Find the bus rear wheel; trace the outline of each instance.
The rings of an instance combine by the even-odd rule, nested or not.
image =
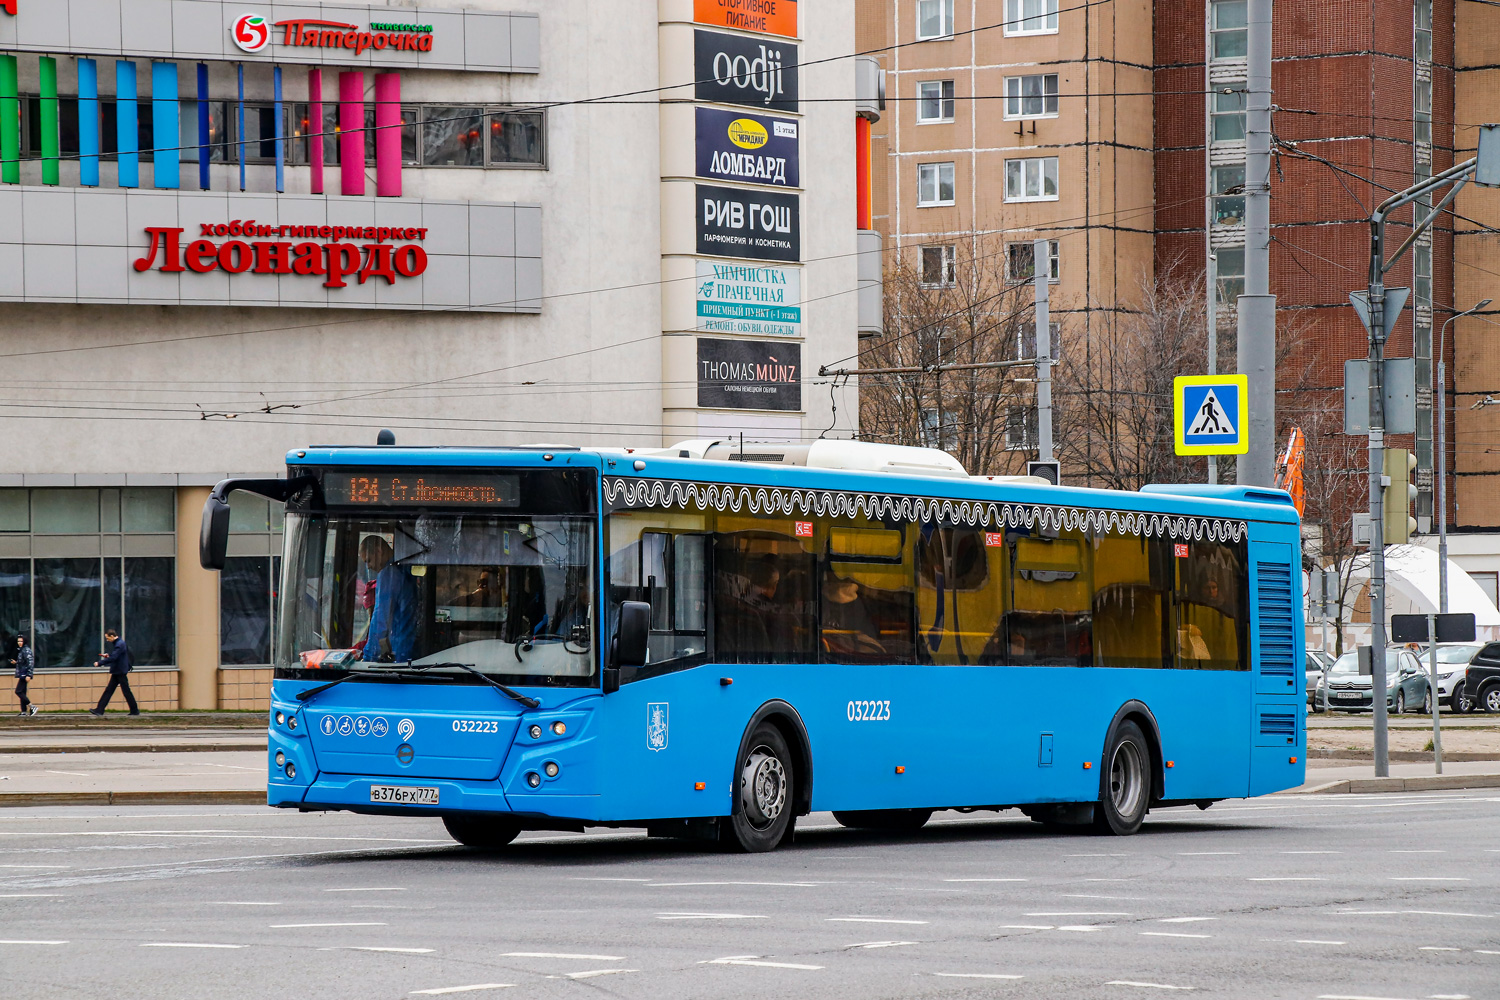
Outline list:
[[[1104,757],[1105,779],[1099,804],[1095,811],[1094,826],[1097,832],[1118,835],[1129,835],[1137,832],[1145,816],[1149,802],[1151,779],[1151,754],[1146,736],[1135,722],[1127,720],[1115,727],[1107,743]]]
[[[444,815],[441,820],[452,838],[464,846],[482,850],[497,850],[504,847],[514,840],[520,831],[519,825],[503,817],[486,816]]]
[[[884,810],[835,811],[832,816],[841,825],[847,828],[877,830],[891,832],[914,832],[922,828],[931,817],[933,810],[927,809],[888,809]]]
[[[737,809],[721,827],[721,839],[729,849],[752,853],[773,851],[782,841],[790,828],[794,810],[793,794],[795,783],[793,759],[784,737],[776,727],[763,722],[755,729],[746,745],[748,749],[739,763],[738,772],[739,803]]]

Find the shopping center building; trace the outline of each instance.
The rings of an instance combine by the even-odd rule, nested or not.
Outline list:
[[[469,0],[463,8],[207,0],[5,0],[0,11],[0,641],[24,632],[38,651],[34,695],[44,709],[85,707],[103,681],[93,668],[103,627],[120,627],[135,655],[134,684],[145,708],[257,708],[267,697],[280,538],[278,510],[237,496],[229,567],[207,573],[196,562],[199,511],[211,485],[227,475],[276,475],[288,449],[311,443],[372,441],[386,427],[404,444],[658,444],[698,436],[797,441],[854,432],[858,389],[805,374],[857,355],[860,333],[879,329],[879,289],[858,268],[873,236],[856,228],[856,115],[878,116],[874,94],[857,91],[851,0],[666,0],[601,8],[584,0]]]

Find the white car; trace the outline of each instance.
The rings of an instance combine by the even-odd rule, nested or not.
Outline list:
[[[1454,711],[1460,710],[1454,699],[1455,692],[1462,687],[1467,668],[1474,655],[1482,648],[1482,644],[1440,644],[1437,648],[1438,695],[1440,703],[1448,705]],[[1424,673],[1430,669],[1427,651],[1422,649],[1417,655]]]

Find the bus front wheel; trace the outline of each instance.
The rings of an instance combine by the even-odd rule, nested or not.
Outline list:
[[[834,819],[845,828],[877,830],[889,832],[914,832],[922,828],[931,817],[933,810],[927,809],[888,809],[884,810],[838,811],[833,812]]]
[[[793,757],[781,732],[771,724],[761,723],[753,732],[747,744],[748,749],[739,765],[738,783],[740,799],[737,808],[722,828],[722,839],[729,848],[749,853],[773,851],[782,841],[790,827],[794,809],[793,795],[795,784]]]
[[[1151,782],[1151,754],[1146,736],[1135,722],[1127,720],[1120,723],[1111,734],[1104,756],[1105,779],[1099,804],[1095,811],[1094,825],[1097,832],[1118,835],[1134,834],[1140,827],[1148,808]]]
[[[496,850],[504,847],[514,840],[520,831],[519,826],[503,817],[483,816],[446,815],[441,818],[445,827],[454,840],[466,847],[484,850]]]

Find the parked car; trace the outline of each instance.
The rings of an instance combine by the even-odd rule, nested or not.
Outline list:
[[[1372,710],[1373,705],[1372,692],[1373,678],[1359,672],[1358,650],[1350,650],[1339,657],[1329,669],[1315,696],[1321,706],[1321,690],[1325,683],[1328,688],[1328,703],[1331,710],[1348,711]],[[1386,649],[1387,710],[1402,712],[1423,704],[1427,689],[1427,681],[1414,655],[1408,650]]]
[[[1464,677],[1463,687],[1460,693],[1460,703],[1467,702],[1469,706],[1461,709],[1500,713],[1500,641],[1483,645],[1468,664]]]
[[[1440,704],[1446,703],[1452,711],[1461,712],[1470,711],[1470,707],[1460,706],[1460,695],[1468,666],[1472,659],[1483,647],[1472,643],[1438,644],[1436,656],[1437,660],[1438,694]],[[1423,649],[1416,654],[1424,672],[1431,673],[1427,651]]]
[[[1333,659],[1326,654],[1316,650],[1307,650],[1305,656],[1305,690],[1309,704],[1313,708],[1321,707],[1317,704],[1315,697],[1316,691],[1324,673]]]

